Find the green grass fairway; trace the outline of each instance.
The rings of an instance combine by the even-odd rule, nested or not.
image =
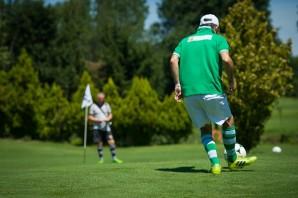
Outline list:
[[[290,135],[288,134],[294,135],[292,134],[298,135],[298,98],[281,98],[279,101],[278,105],[275,106],[273,110],[271,118],[268,121],[265,126],[265,130],[267,134],[283,134]]]
[[[298,145],[282,145],[283,151],[280,155],[271,153],[272,145],[262,145],[251,152],[260,158],[255,165],[236,172],[230,172],[225,169],[222,175],[216,176],[206,173],[210,166],[201,145],[180,145],[124,148],[118,149],[119,157],[126,162],[120,165],[111,163],[108,149],[105,149],[106,163],[102,165],[95,164],[97,160],[95,147],[89,147],[87,151],[87,164],[82,164],[83,149],[66,144],[45,143],[32,141],[28,142],[4,139],[0,141],[0,197],[68,197],[72,198],[83,197],[111,198],[116,197],[127,198],[142,198],[151,197],[160,198],[167,197],[171,198],[176,197],[182,198],[209,197],[297,197],[298,191]]]

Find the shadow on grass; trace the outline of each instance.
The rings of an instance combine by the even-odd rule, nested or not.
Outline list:
[[[182,166],[184,167],[168,168],[159,168],[154,170],[159,171],[168,172],[185,173],[210,173],[209,170],[205,169],[195,169],[195,167],[193,166]],[[223,167],[222,170],[222,172],[253,172],[253,170],[245,169],[240,169],[231,171],[228,167]]]
[[[209,170],[205,169],[195,169],[195,167],[193,166],[184,166],[184,167],[168,168],[159,168],[154,170],[168,172],[173,172],[188,173],[209,173]]]
[[[254,172],[254,170],[244,168],[242,169],[236,169],[231,171],[228,167],[222,167],[222,172]]]

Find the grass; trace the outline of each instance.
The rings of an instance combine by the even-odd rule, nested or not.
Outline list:
[[[95,147],[87,147],[87,163],[83,165],[83,149],[66,144],[46,143],[32,141],[26,142],[18,140],[0,139],[0,197],[72,197],[106,197],[137,198],[156,197],[160,198],[173,197],[250,197],[297,197],[298,175],[297,171],[298,165],[298,145],[282,145],[283,151],[280,155],[271,152],[272,145],[262,145],[253,150],[251,154],[257,155],[259,159],[255,165],[239,171],[231,172],[225,169],[222,175],[216,176],[207,173],[209,164],[201,146],[197,144],[189,145],[181,145],[122,148],[118,149],[119,157],[126,162],[120,165],[111,163],[108,149],[105,150],[106,163],[101,165],[96,164],[96,154]],[[220,153],[222,158],[222,147],[219,147]]]
[[[268,134],[283,134],[287,135],[292,134],[298,135],[298,98],[281,98],[275,107],[274,107],[271,118],[268,121],[265,126],[265,132]]]

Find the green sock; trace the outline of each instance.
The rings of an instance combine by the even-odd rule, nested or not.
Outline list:
[[[208,157],[212,165],[219,164],[220,164],[220,161],[217,155],[216,145],[212,138],[211,132],[209,133],[203,133],[202,131],[201,140],[208,155]]]
[[[230,127],[223,127],[223,132],[222,130],[223,136],[223,140],[224,146],[227,152],[227,158],[228,162],[233,162],[237,159],[237,155],[235,151],[236,135],[235,127],[234,125]]]

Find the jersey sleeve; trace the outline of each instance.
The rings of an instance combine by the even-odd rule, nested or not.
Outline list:
[[[179,58],[181,56],[182,50],[182,42],[181,40],[174,50],[173,54],[177,55]]]
[[[107,110],[108,114],[111,114],[112,112],[112,110],[109,104],[107,104]]]
[[[218,53],[225,52],[229,52],[230,47],[226,39],[225,38],[220,36],[219,38],[218,49]]]

